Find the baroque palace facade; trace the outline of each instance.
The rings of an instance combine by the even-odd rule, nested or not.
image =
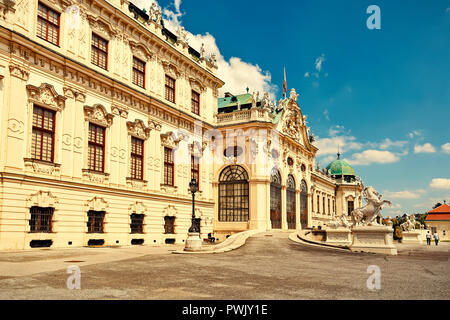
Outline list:
[[[190,47],[183,29],[174,34],[164,26],[159,8],[151,7],[148,14],[125,0],[0,0],[0,176],[0,249],[28,249],[34,247],[76,247],[90,245],[112,245],[184,243],[191,223],[192,205],[189,183],[193,177],[200,183],[195,203],[195,215],[204,239],[212,232],[220,241],[231,233],[252,229],[299,229],[322,225],[337,215],[346,214],[361,204],[362,183],[348,164],[338,158],[325,169],[317,168],[315,161],[316,149],[297,101],[295,90],[277,104],[269,101],[267,93],[260,99],[258,94],[226,95],[220,98],[218,91],[223,85],[214,54],[206,56],[203,48],[198,51]]]

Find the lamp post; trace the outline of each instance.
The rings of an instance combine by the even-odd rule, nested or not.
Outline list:
[[[198,228],[195,222],[195,193],[197,192],[198,186],[197,180],[193,178],[189,184],[189,188],[191,192],[192,196],[192,215],[191,226],[188,231],[191,233],[199,233],[200,229],[199,231]]]
[[[186,241],[184,251],[194,251],[201,250],[202,246],[202,242],[200,236],[200,231],[195,221],[195,194],[198,190],[198,184],[196,179],[192,179],[189,185],[189,189],[192,195],[192,213],[191,226],[188,231],[188,237]]]

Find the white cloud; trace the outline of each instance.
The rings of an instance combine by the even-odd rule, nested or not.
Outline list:
[[[336,154],[339,146],[341,154],[350,150],[358,150],[362,148],[362,146],[360,143],[356,142],[356,138],[352,136],[335,136],[328,138],[318,138],[316,142],[315,141],[315,146],[319,148],[317,155],[320,156],[332,154]]]
[[[408,134],[409,138],[420,137],[422,136],[422,132],[419,130],[414,130],[409,133]]]
[[[374,163],[386,164],[387,163],[393,163],[398,161],[401,159],[396,155],[390,151],[370,150],[365,150],[364,152],[358,153],[353,154],[351,159],[346,159],[350,164],[355,165],[368,165]]]
[[[384,150],[384,149],[388,149],[391,147],[402,147],[408,142],[406,141],[393,141],[388,138],[387,138],[380,143],[380,148]]]
[[[441,146],[443,152],[449,154],[450,154],[450,143],[447,143]]]
[[[308,78],[310,76],[309,72],[306,72],[304,75],[305,78]]]
[[[323,113],[325,117],[328,121],[330,121],[329,114],[329,113],[328,109],[325,109],[325,111]]]
[[[321,72],[323,62],[327,59],[325,59],[325,54],[322,54],[320,57],[316,58],[315,63],[315,67],[318,72]]]
[[[271,83],[271,74],[261,69],[259,65],[255,65],[244,61],[238,57],[232,57],[227,61],[221,54],[216,42],[214,36],[208,33],[202,34],[193,34],[186,30],[188,41],[191,46],[199,52],[203,42],[207,56],[215,52],[217,60],[219,78],[225,82],[225,85],[219,89],[219,94],[222,95],[226,92],[230,92],[237,95],[246,92],[247,86],[251,92],[259,90],[261,98],[263,92],[268,92],[273,100],[279,88]],[[175,11],[165,8],[163,12],[165,20],[165,26],[170,30],[175,33],[182,24],[181,17],[185,14],[181,12],[181,0],[174,0],[174,4]],[[133,0],[136,6],[148,9],[153,2],[157,2],[153,0]]]
[[[421,195],[417,192],[405,190],[405,191],[392,192],[386,191],[385,190],[384,196],[385,198],[390,199],[418,199],[420,196]]]
[[[431,180],[430,186],[431,188],[440,189],[450,189],[450,179],[444,178],[435,178]]]
[[[430,143],[426,143],[422,145],[415,145],[414,149],[414,153],[432,153],[436,152],[436,149]]]

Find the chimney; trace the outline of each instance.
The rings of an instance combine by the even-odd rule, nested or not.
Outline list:
[[[226,92],[225,95],[225,97],[231,97],[234,95],[229,92]]]

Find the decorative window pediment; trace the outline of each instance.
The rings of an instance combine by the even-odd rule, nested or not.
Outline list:
[[[116,36],[118,32],[107,22],[103,21],[100,17],[89,14],[88,13],[87,18],[87,19],[91,28],[93,32],[104,38],[108,40],[110,40],[115,36]]]
[[[173,206],[172,205],[168,205],[163,211],[163,217],[167,217],[165,216],[172,217],[176,217],[178,213],[177,209]]]
[[[106,211],[109,205],[108,204],[103,198],[98,197],[94,197],[94,198],[86,202],[86,211]]]
[[[51,192],[47,191],[40,191],[28,197],[27,202],[27,206],[30,207],[36,206],[39,207],[46,208],[50,207],[55,208],[55,206],[58,202],[58,200]]]
[[[167,75],[175,79],[179,77],[181,74],[181,73],[178,67],[174,64],[168,61],[164,60],[163,59],[162,63],[164,70],[166,74]]]
[[[130,48],[134,56],[135,56],[145,62],[150,61],[153,56],[153,54],[144,44],[130,40],[129,39]]]
[[[200,92],[198,93],[206,91],[206,86],[200,81],[192,77],[189,77],[189,81],[192,89],[195,91]]]
[[[199,141],[195,141],[191,144],[189,144],[189,148],[191,155],[198,157],[201,157],[205,148],[206,148],[207,144],[207,142],[204,142],[200,143]]]
[[[85,116],[85,120],[101,126],[108,127],[112,126],[114,115],[107,113],[106,109],[101,105],[97,104],[91,107],[89,106],[85,106],[84,109]]]
[[[134,122],[128,121],[127,123],[128,133],[131,135],[144,140],[147,140],[149,137],[151,129],[145,126],[144,122],[140,119],[136,119]]]
[[[133,213],[140,214],[146,214],[147,208],[143,203],[144,202],[140,202],[136,201],[128,208],[129,214]]]
[[[178,148],[178,146],[179,142],[187,138],[186,137],[186,136],[180,132],[178,137],[172,132],[167,132],[169,133],[161,134],[161,142],[162,146],[174,149]]]
[[[52,85],[44,83],[38,87],[31,85],[26,86],[29,98],[29,102],[38,104],[43,105],[52,109],[56,111],[61,111],[65,105],[66,97],[58,94]]]

